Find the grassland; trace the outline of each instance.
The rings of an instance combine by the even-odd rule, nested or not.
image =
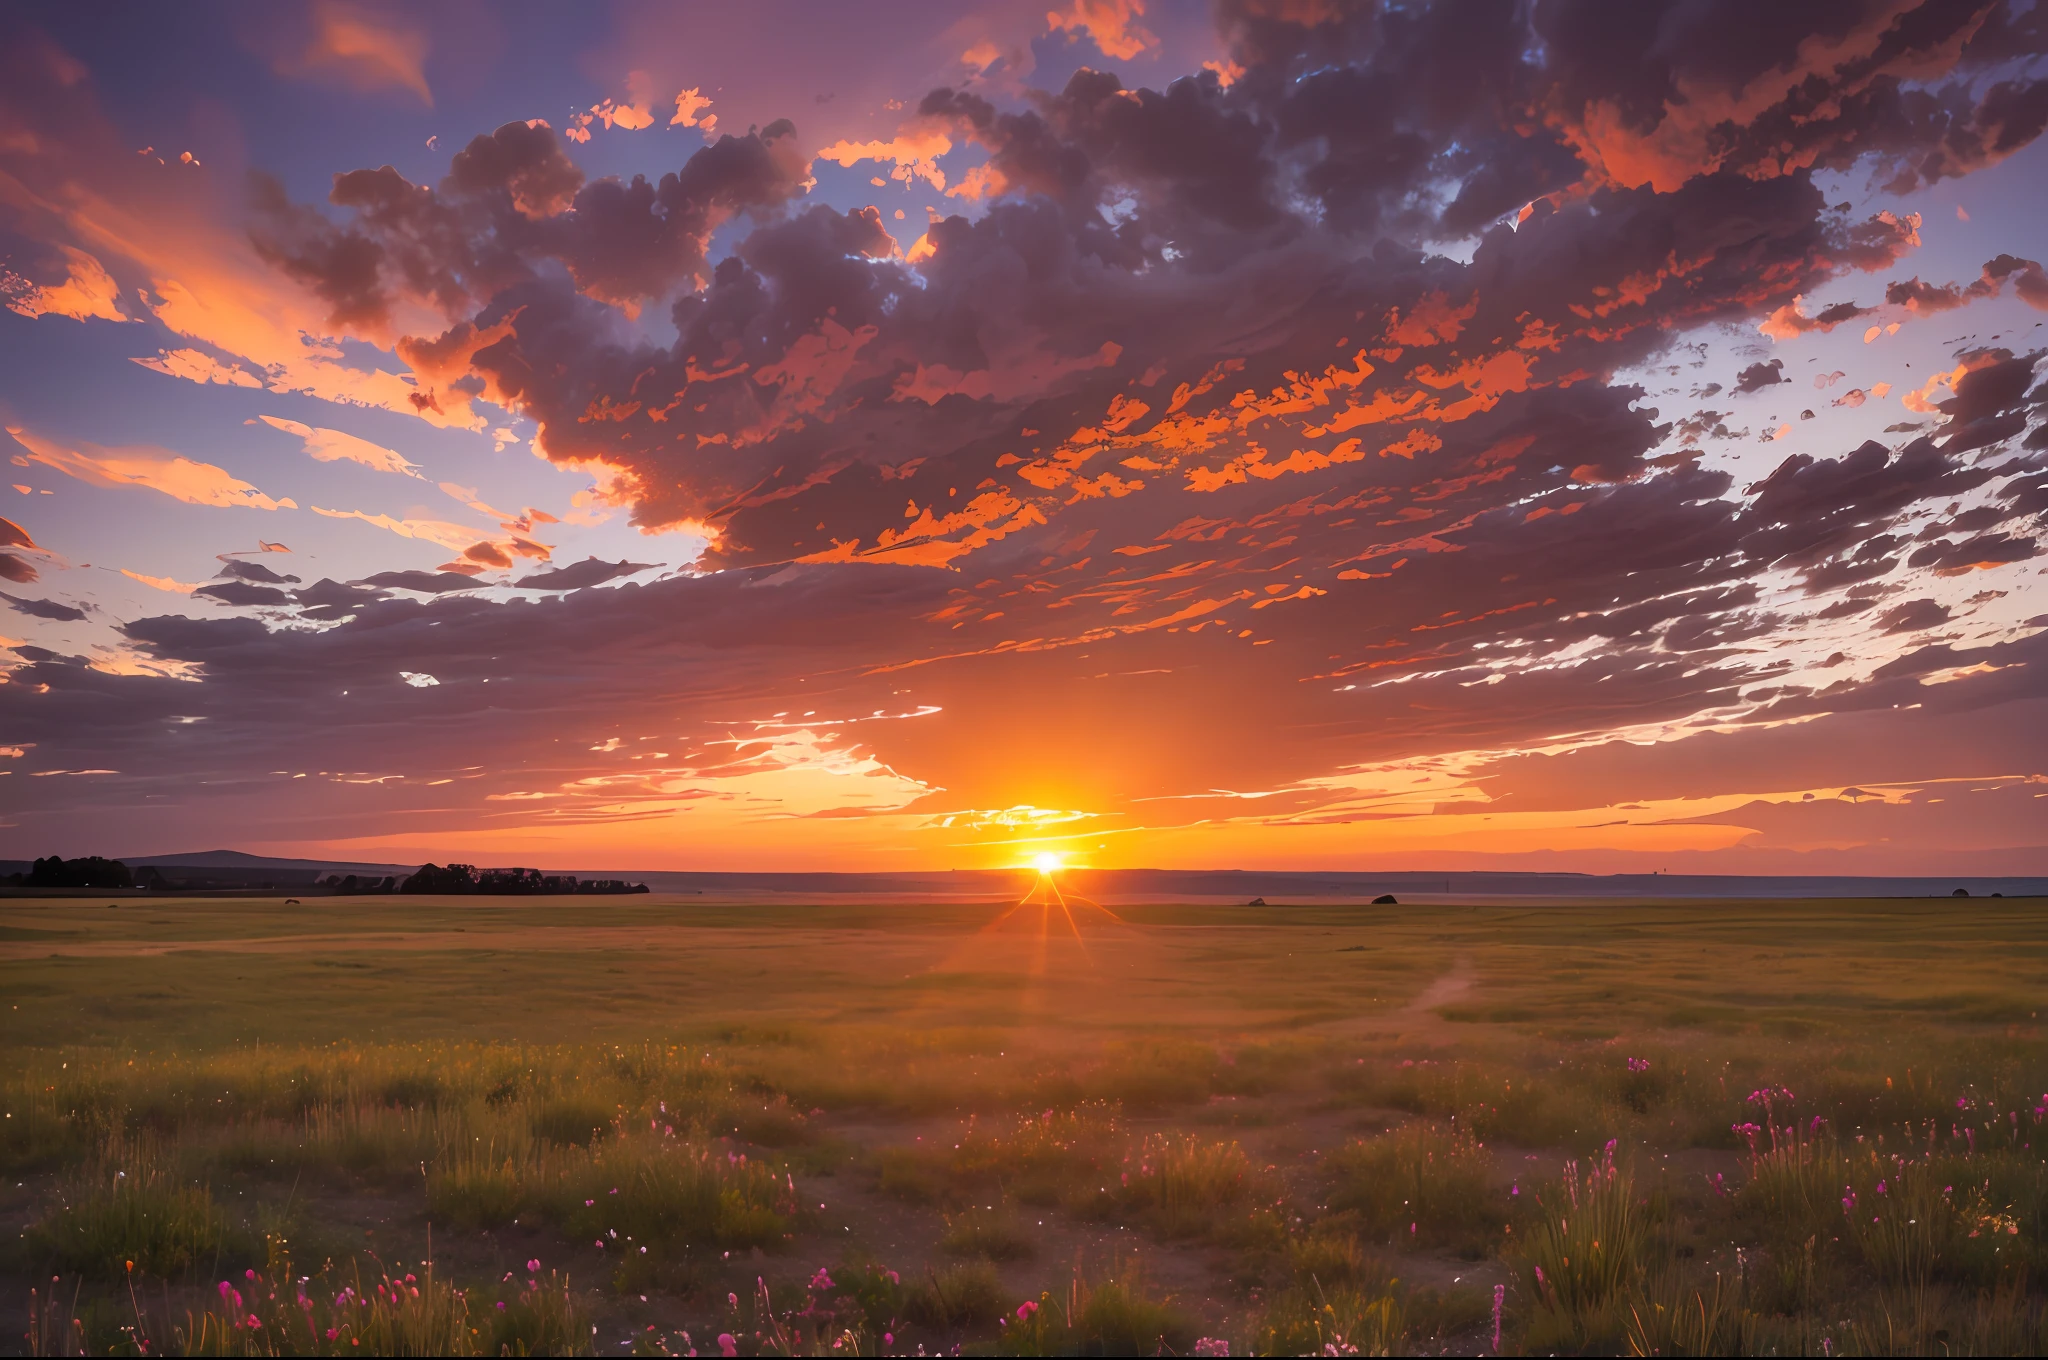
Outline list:
[[[1081,930],[979,906],[755,903],[652,899],[13,900],[0,903],[1,1155],[6,1163],[0,1305],[15,1315],[0,1344],[38,1353],[915,1353],[1274,1353],[2039,1354],[2048,1348],[2048,1048],[2038,1015],[2048,971],[2048,902],[1725,902],[1397,907],[1128,907]]]

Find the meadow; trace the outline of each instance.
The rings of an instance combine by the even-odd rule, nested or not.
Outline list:
[[[0,900],[1,1088],[0,1346],[31,1354],[1884,1354],[2043,1354],[2048,1337],[2048,1054],[2039,1014],[2048,967],[2048,904],[2038,900],[1735,901],[1295,906],[1134,905],[1081,917],[990,904],[754,903],[654,896],[623,899]]]

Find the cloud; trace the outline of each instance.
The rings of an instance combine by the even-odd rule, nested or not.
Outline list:
[[[192,594],[202,583],[189,583],[181,582],[169,577],[151,576],[123,568],[121,574],[155,589],[176,594]]]
[[[1783,360],[1773,359],[1748,365],[1738,376],[1732,390],[1734,394],[1741,395],[1752,393],[1765,387],[1788,381],[1783,376]]]
[[[1893,607],[1880,615],[1878,621],[1886,635],[1923,630],[1948,621],[1950,613],[1947,607],[1932,599],[1921,598]]]
[[[357,584],[383,590],[398,589],[434,595],[476,589],[478,584],[461,573],[408,570],[377,573],[363,580]]]
[[[1840,325],[1870,313],[1872,309],[1849,302],[1834,304],[1811,316],[1806,314],[1802,296],[1772,312],[1758,327],[1761,332],[1775,340],[1789,340],[1810,332],[1825,333]]]
[[[478,531],[466,526],[443,521],[419,519],[397,519],[387,515],[356,510],[339,510],[313,506],[313,513],[327,518],[359,520],[403,537],[430,542],[445,548],[456,549],[474,541]]]
[[[2008,280],[2013,283],[2016,295],[2033,307],[2048,311],[2048,278],[2039,262],[2005,253],[1985,263],[1978,279],[1967,286],[1953,283],[1939,287],[1923,283],[1917,277],[1888,284],[1885,296],[1886,304],[1904,307],[1913,316],[1930,316],[1962,307],[1975,300],[1999,296]]]
[[[291,593],[275,587],[253,584],[239,579],[207,583],[193,591],[195,598],[206,598],[236,607],[259,606],[284,606],[294,602]]]
[[[30,459],[92,485],[109,488],[144,487],[189,504],[269,510],[298,508],[290,498],[273,498],[214,465],[196,462],[154,445],[107,448],[86,442],[74,449],[20,428],[8,427],[8,433],[30,452]]]
[[[272,427],[300,437],[307,453],[319,461],[352,461],[378,471],[420,478],[419,468],[395,451],[340,431],[315,427],[277,417],[265,415],[258,418]]]
[[[1049,32],[1065,32],[1071,39],[1085,32],[1104,55],[1119,60],[1130,60],[1157,46],[1160,40],[1139,22],[1147,9],[1143,0],[1071,0],[1064,7],[1048,11],[1046,17]]]
[[[46,600],[26,600],[0,591],[0,600],[5,600],[15,611],[34,617],[52,621],[65,622],[84,621],[87,613],[81,609]]]
[[[653,569],[659,564],[641,564],[622,560],[615,563],[605,562],[595,557],[590,557],[581,562],[559,568],[532,573],[511,583],[515,588],[551,591],[566,591],[592,587],[617,578]]]
[[[38,579],[39,574],[35,566],[16,554],[0,552],[0,578],[20,584],[32,583]]]
[[[313,33],[303,49],[279,65],[282,73],[314,75],[367,93],[393,88],[406,91],[430,109],[434,102],[423,69],[430,45],[426,34],[389,11],[375,11],[334,0],[319,0],[312,12]]]
[[[223,578],[270,585],[299,584],[299,576],[278,573],[260,563],[228,559],[219,574]]]
[[[53,248],[59,258],[54,262],[54,281],[38,283],[7,268],[0,268],[0,296],[9,310],[31,318],[53,314],[81,321],[95,318],[116,321],[130,320],[120,305],[120,288],[99,261],[84,251],[58,242]]]

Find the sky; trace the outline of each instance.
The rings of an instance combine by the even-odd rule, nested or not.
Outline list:
[[[1050,852],[1077,866],[1875,874],[2048,874],[2048,384],[2047,8],[2024,0],[1561,0],[930,3],[212,4],[143,8],[65,0],[0,17],[0,857],[235,850],[318,858],[651,869],[880,870],[1009,867]]]

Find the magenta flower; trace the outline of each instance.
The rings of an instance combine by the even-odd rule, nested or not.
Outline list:
[[[729,1333],[720,1333],[716,1339],[722,1357],[736,1357],[738,1353],[735,1338]]]

